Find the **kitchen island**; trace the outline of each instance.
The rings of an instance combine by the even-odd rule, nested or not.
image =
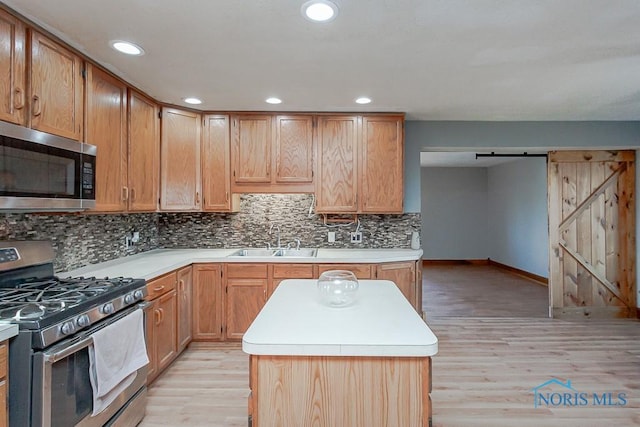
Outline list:
[[[250,383],[249,414],[255,426],[426,426],[430,424],[431,357],[437,353],[438,340],[391,280],[361,280],[356,302],[346,308],[327,307],[318,300],[316,280],[293,279],[283,281],[243,336],[243,350],[250,355]]]

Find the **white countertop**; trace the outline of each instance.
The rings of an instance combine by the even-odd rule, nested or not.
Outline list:
[[[151,279],[193,263],[262,263],[266,262],[271,263],[373,263],[418,260],[422,255],[422,250],[398,249],[319,249],[315,257],[228,257],[239,249],[232,248],[228,249],[159,249],[102,263],[89,265],[81,268],[56,274],[61,277],[89,276],[102,277],[115,277],[122,276],[147,279]]]
[[[0,341],[4,341],[17,335],[18,333],[18,325],[16,324],[0,324]]]
[[[258,355],[337,356],[375,356],[420,357],[436,355],[439,341],[430,329],[398,289],[393,282],[385,280],[361,280],[356,301],[353,305],[342,308],[330,308],[319,301],[315,279],[290,279],[282,281],[243,337],[243,349],[246,353]]]

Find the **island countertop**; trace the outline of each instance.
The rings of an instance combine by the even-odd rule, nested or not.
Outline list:
[[[341,308],[328,307],[319,301],[315,279],[288,279],[280,284],[243,337],[243,352],[253,355],[314,356],[370,356],[393,357],[422,357],[435,355],[438,350],[438,339],[398,289],[393,282],[385,280],[361,280],[356,301],[353,305]]]

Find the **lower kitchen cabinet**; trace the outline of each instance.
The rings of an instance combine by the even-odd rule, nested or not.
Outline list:
[[[146,383],[151,383],[175,358],[178,354],[177,339],[177,294],[176,290],[177,278],[176,271],[147,282],[147,300],[152,304],[146,308],[147,351],[151,363]]]
[[[268,298],[270,298],[273,292],[282,280],[289,279],[310,279],[314,277],[313,264],[305,264],[293,263],[291,264],[273,264],[271,267],[272,271],[270,280],[268,286]]]
[[[268,264],[227,264],[225,309],[226,319],[225,337],[229,340],[240,340],[267,300],[268,280]]]
[[[222,268],[222,264],[194,264],[193,269],[193,339],[197,341],[218,341],[223,339],[223,299]]]
[[[403,294],[411,304],[412,306],[416,307],[416,261],[408,261],[404,262],[385,263],[375,266],[376,272],[375,278],[379,280],[389,280],[395,283]]]
[[[192,267],[188,266],[177,271],[177,331],[178,353],[182,352],[192,340],[192,315],[193,297],[192,293],[193,287],[193,278]]]

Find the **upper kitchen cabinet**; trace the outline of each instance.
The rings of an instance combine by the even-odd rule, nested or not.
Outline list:
[[[317,134],[318,146],[318,178],[316,182],[316,211],[320,213],[403,213],[403,124],[404,120],[402,115],[369,115],[360,117],[352,116],[320,116],[318,120]]]
[[[31,37],[30,80],[31,84],[30,95],[31,111],[28,123],[32,128],[42,131],[77,140],[81,140],[83,135],[83,93],[84,87],[82,59],[71,51],[35,31],[31,31]]]
[[[362,116],[361,157],[359,199],[359,211],[365,213],[403,213],[403,176],[404,159],[403,154],[404,148],[403,125],[404,120],[402,116]]]
[[[155,102],[135,91],[129,89],[128,106],[128,185],[129,189],[128,206],[128,211],[156,211],[158,206],[160,149],[160,128],[159,107]]]
[[[314,151],[313,136],[313,115],[304,115],[239,114],[232,116],[232,191],[236,193],[262,192],[287,193],[313,192],[313,155]]]
[[[24,24],[12,15],[0,10],[0,73],[3,77],[0,81],[0,120],[12,122],[21,125],[25,125],[26,89],[26,36]]]
[[[318,175],[316,181],[316,211],[320,213],[353,213],[357,211],[358,134],[359,126],[359,118],[355,116],[319,116],[317,128],[318,160]]]
[[[130,194],[127,184],[127,138],[126,134],[127,116],[127,88],[124,83],[89,63],[87,69],[86,121],[85,126],[86,134],[85,138],[88,143],[98,147],[96,166],[96,211],[110,212],[125,212]]]
[[[274,159],[276,163],[276,168],[275,183],[307,183],[311,184],[313,181],[313,116],[307,115],[280,115],[276,117],[276,133]]]
[[[161,193],[160,204],[162,210],[185,211],[200,210],[202,205],[201,188],[201,165],[200,161],[201,147],[201,116],[197,113],[171,108],[163,108],[161,124]]]
[[[202,148],[202,161],[203,211],[237,211],[239,207],[239,194],[231,194],[230,149],[230,120],[228,115],[213,114],[204,116]]]

